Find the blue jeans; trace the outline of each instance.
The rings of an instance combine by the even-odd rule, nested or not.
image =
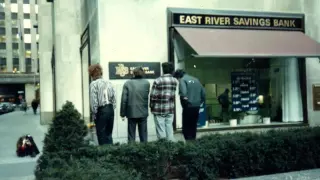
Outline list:
[[[158,139],[166,139],[172,141],[174,141],[173,128],[173,121],[174,115],[172,114],[167,114],[165,115],[154,115],[154,119],[156,128],[156,131]]]

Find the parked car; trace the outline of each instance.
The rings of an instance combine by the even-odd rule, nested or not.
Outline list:
[[[7,102],[1,102],[0,105],[0,113],[4,114],[3,113],[13,112],[15,110],[12,104],[13,103]]]

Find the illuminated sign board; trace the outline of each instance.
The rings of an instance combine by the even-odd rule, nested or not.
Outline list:
[[[273,17],[263,16],[253,16],[231,15],[215,15],[203,14],[173,13],[173,25],[177,25],[205,27],[228,28],[252,29],[275,30],[284,30],[303,31],[303,18],[293,17],[279,17],[271,16]]]

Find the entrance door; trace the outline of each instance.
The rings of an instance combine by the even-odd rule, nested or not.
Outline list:
[[[82,90],[83,106],[83,118],[87,124],[90,120],[90,113],[89,94],[89,77],[88,68],[90,64],[89,57],[89,49],[88,42],[82,49],[81,53],[82,69],[82,86],[83,92]]]

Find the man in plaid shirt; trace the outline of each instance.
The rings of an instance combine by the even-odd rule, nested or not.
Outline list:
[[[168,63],[162,63],[163,75],[156,79],[153,84],[150,95],[150,105],[151,111],[154,116],[156,131],[158,139],[166,138],[168,140],[174,141],[173,132],[173,122],[175,107],[175,96],[177,84],[177,80],[172,76],[174,69],[172,64],[167,62]]]

